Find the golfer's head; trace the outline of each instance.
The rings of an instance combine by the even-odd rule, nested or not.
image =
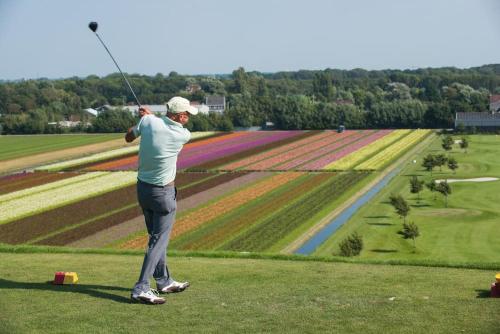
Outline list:
[[[167,103],[167,116],[171,119],[183,125],[187,124],[189,120],[190,115],[195,115],[198,113],[198,109],[190,105],[190,101],[184,98],[176,96],[170,99]]]

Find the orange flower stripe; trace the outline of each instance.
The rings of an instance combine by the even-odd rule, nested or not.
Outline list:
[[[88,168],[88,170],[102,171],[106,171],[115,168],[125,165],[126,165],[138,162],[138,157],[139,156],[135,155],[130,157],[110,161],[94,165]]]
[[[174,238],[195,228],[246,203],[295,179],[303,175],[305,172],[289,172],[287,173],[281,173],[261,181],[254,185],[225,197],[207,206],[203,207],[188,214],[183,217],[176,222],[170,238]],[[143,235],[128,241],[119,246],[119,248],[130,249],[137,249],[144,248],[148,241],[148,235]]]

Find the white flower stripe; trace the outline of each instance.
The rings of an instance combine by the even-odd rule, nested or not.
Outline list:
[[[45,211],[104,193],[135,183],[137,179],[137,172],[112,172],[100,177],[95,178],[74,184],[69,184],[63,187],[37,193],[8,201],[0,204],[0,212],[2,212],[0,219],[0,224]]]
[[[56,188],[60,188],[68,185],[86,181],[109,174],[111,172],[91,172],[60,180],[21,190],[5,194],[0,196],[0,203],[18,198],[24,197],[29,195],[33,195],[37,193],[47,191]]]

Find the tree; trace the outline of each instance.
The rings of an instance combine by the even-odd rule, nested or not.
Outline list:
[[[430,190],[432,193],[435,193],[436,189],[436,184],[435,180],[430,180],[429,182],[424,185],[428,188],[426,189]],[[436,199],[436,195],[434,194],[434,200]]]
[[[464,152],[467,153],[467,149],[469,145],[469,143],[466,137],[462,137],[460,142],[460,146],[463,150],[464,148]]]
[[[445,207],[447,207],[448,203],[448,197],[452,192],[451,188],[447,181],[446,180],[439,182],[436,186],[436,191],[442,194],[445,198]]]
[[[446,165],[448,158],[443,154],[439,154],[434,157],[435,165],[439,167],[440,169],[441,172],[442,170],[442,166]]]
[[[417,203],[420,201],[420,193],[423,189],[424,181],[422,180],[418,180],[417,176],[414,175],[410,180],[410,192],[417,195],[418,196]]]
[[[449,159],[448,157],[448,164],[447,162],[448,168],[452,170],[454,174],[456,173],[456,169],[459,167],[457,162],[455,158],[454,157],[450,157]]]
[[[363,247],[363,242],[362,237],[357,233],[355,232],[349,236],[345,239],[341,241],[339,245],[340,251],[340,255],[343,256],[347,256],[347,257],[359,255]]]
[[[422,167],[423,167],[432,174],[433,169],[436,165],[435,157],[431,154],[429,154],[423,158]]]
[[[409,224],[404,223],[403,225],[403,229],[401,232],[404,238],[407,239],[413,239],[413,243],[415,249],[416,247],[416,243],[415,239],[420,235],[418,226],[415,223],[411,222],[407,223]]]
[[[405,199],[400,195],[391,195],[390,201],[393,206],[394,207],[397,214],[404,219],[404,222],[406,222],[406,218],[408,215],[410,211],[410,207]]]
[[[442,140],[442,147],[447,151],[453,150],[452,149],[452,148],[454,141],[452,137],[453,136],[447,135]]]

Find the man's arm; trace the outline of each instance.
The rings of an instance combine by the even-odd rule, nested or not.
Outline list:
[[[125,139],[128,144],[136,139],[136,137],[133,130],[134,128],[135,127],[130,127],[132,128],[129,128],[125,136]],[[139,114],[141,118],[146,115],[152,114],[152,112],[146,107],[143,107],[139,108]]]

